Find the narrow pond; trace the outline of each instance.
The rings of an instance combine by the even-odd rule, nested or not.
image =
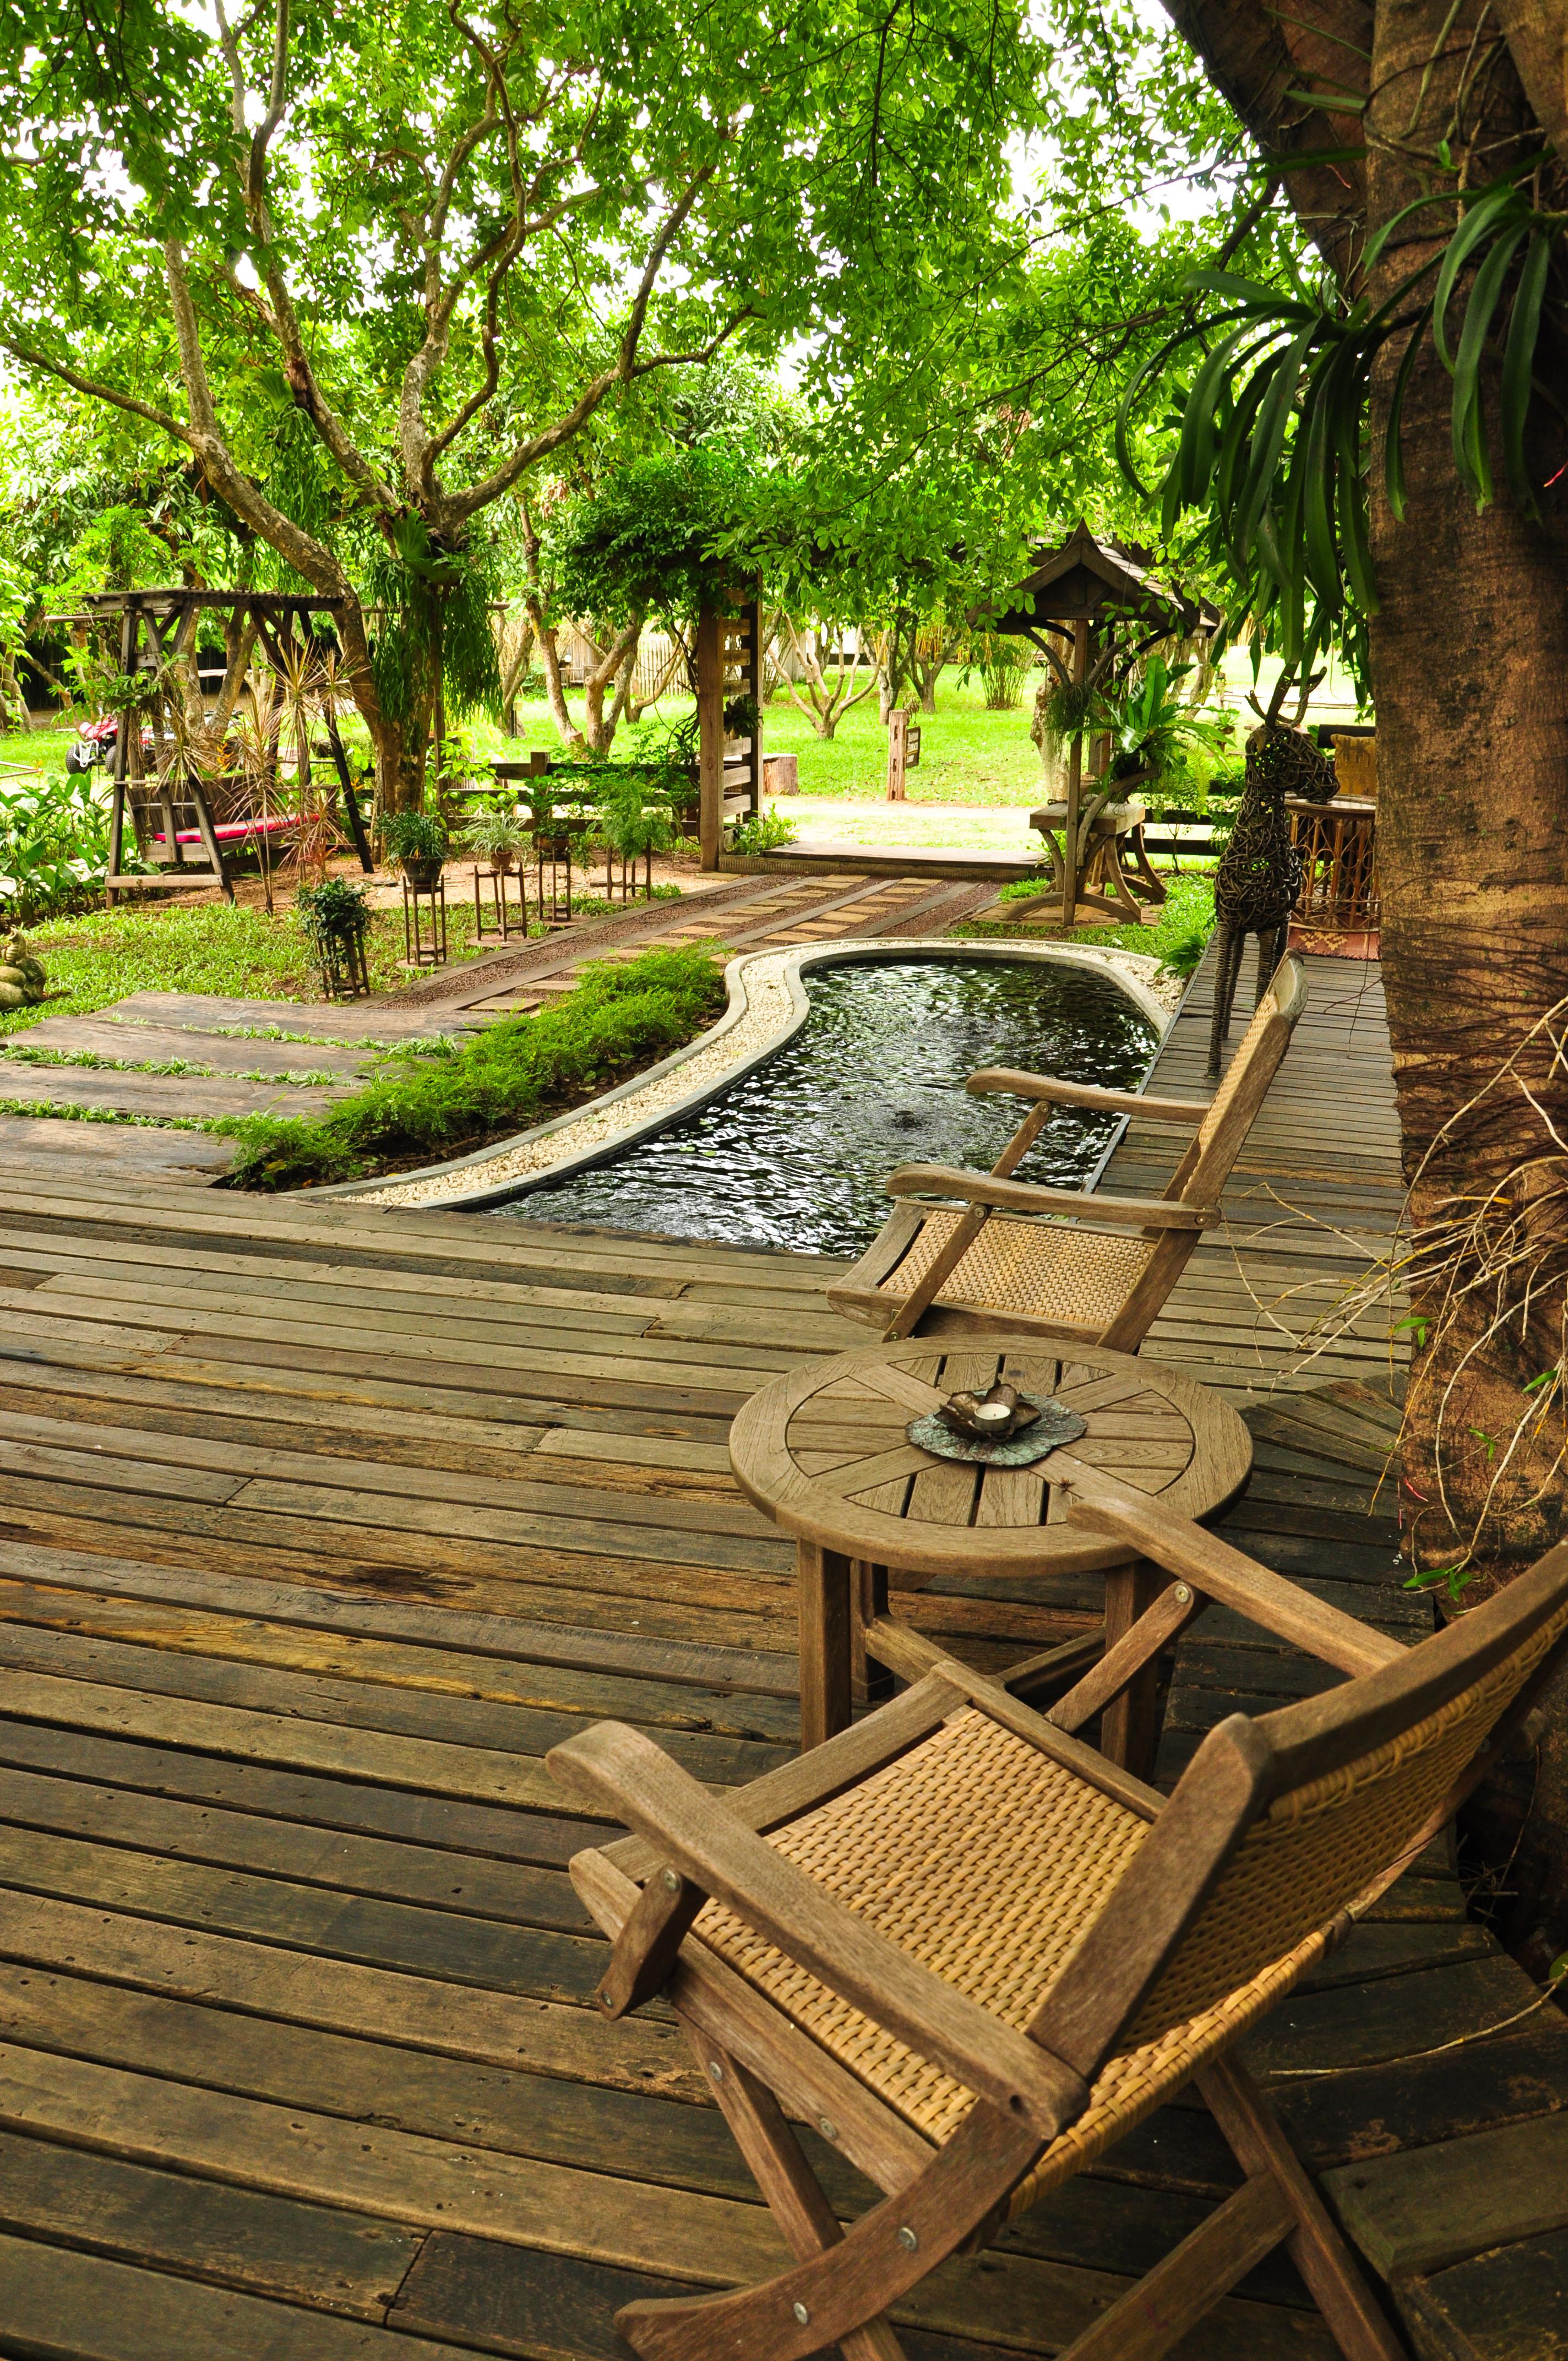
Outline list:
[[[603,1163],[527,1191],[493,1210],[497,1218],[539,1220],[841,1257],[857,1256],[875,1235],[892,1205],[881,1184],[894,1166],[914,1160],[988,1169],[1026,1110],[1018,1098],[969,1095],[964,1082],[978,1069],[999,1064],[1121,1088],[1136,1086],[1158,1042],[1156,1026],[1105,973],[1064,962],[926,959],[815,968],[804,976],[810,1013],[798,1033],[769,1059],[702,1107]],[[1016,1177],[1060,1186],[1080,1187],[1095,1170],[1114,1120],[1061,1109],[1048,1120]]]

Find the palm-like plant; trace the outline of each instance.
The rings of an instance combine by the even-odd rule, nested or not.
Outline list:
[[[1102,694],[1092,718],[1092,725],[1109,733],[1113,744],[1106,775],[1112,782],[1130,784],[1135,780],[1157,783],[1189,746],[1222,752],[1231,738],[1228,721],[1201,718],[1179,692],[1179,684],[1194,670],[1190,663],[1169,666],[1158,653],[1151,655],[1139,672]]]
[[[531,842],[529,828],[514,808],[499,800],[470,814],[459,840],[462,851],[486,862],[499,874],[506,874],[518,865]]]
[[[1426,335],[1453,379],[1452,426],[1455,465],[1480,509],[1494,496],[1484,393],[1488,353],[1501,343],[1497,422],[1506,478],[1519,505],[1533,515],[1537,504],[1528,466],[1526,424],[1537,396],[1563,405],[1535,369],[1544,313],[1568,215],[1536,203],[1526,184],[1543,165],[1538,155],[1481,189],[1420,197],[1384,225],[1363,257],[1362,282],[1370,281],[1390,240],[1413,216],[1435,205],[1457,205],[1461,217],[1451,237],[1378,301],[1298,281],[1288,292],[1223,272],[1196,272],[1185,282],[1189,294],[1219,297],[1222,309],[1188,324],[1132,379],[1117,423],[1117,449],[1123,470],[1145,495],[1126,440],[1127,420],[1178,353],[1196,342],[1203,357],[1180,399],[1179,448],[1161,487],[1163,533],[1169,540],[1185,511],[1203,511],[1210,552],[1233,579],[1232,624],[1248,615],[1290,665],[1304,669],[1335,635],[1354,642],[1376,608],[1367,517],[1367,476],[1376,463],[1396,520],[1406,507],[1400,431],[1406,391]],[[1403,340],[1379,455],[1371,451],[1366,426],[1372,370],[1385,346]],[[1473,271],[1456,340],[1450,332],[1459,282]]]

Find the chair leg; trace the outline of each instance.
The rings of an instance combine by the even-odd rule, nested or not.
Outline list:
[[[1198,2072],[1197,2088],[1245,2171],[1270,2173],[1291,2207],[1296,2224],[1288,2239],[1289,2252],[1347,2361],[1406,2361],[1405,2347],[1391,2328],[1349,2247],[1332,2222],[1311,2180],[1280,2129],[1266,2099],[1240,2064],[1227,2058]]]
[[[1253,2267],[1289,2235],[1295,2218],[1291,2203],[1272,2175],[1266,2171],[1249,2180],[1058,2357],[1059,2361],[1160,2361]]]
[[[796,2261],[804,2260],[842,2241],[843,2231],[773,2092],[746,2069],[686,2020],[685,2031],[738,2145]],[[884,2316],[840,2337],[839,2348],[846,2361],[905,2361],[905,2351]]]

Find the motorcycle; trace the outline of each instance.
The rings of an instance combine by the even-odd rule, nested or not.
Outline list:
[[[79,724],[77,739],[67,750],[65,766],[67,774],[82,774],[112,763],[118,738],[118,721],[115,716]]]

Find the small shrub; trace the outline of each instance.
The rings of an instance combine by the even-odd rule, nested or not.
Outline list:
[[[737,824],[729,835],[728,848],[731,852],[746,856],[762,855],[795,842],[798,833],[795,823],[775,808],[746,816]]]
[[[255,1190],[286,1190],[359,1178],[384,1163],[431,1160],[542,1119],[553,1109],[576,1103],[685,1043],[708,1020],[723,998],[722,969],[704,948],[652,950],[625,964],[596,963],[586,968],[575,991],[553,1007],[499,1023],[446,1056],[378,1078],[313,1121],[258,1115],[233,1119],[215,1126],[239,1140],[239,1154],[227,1185]]]
[[[1210,930],[1200,926],[1168,945],[1157,973],[1163,976],[1171,976],[1184,981],[1194,973],[1201,961],[1208,945]]]

